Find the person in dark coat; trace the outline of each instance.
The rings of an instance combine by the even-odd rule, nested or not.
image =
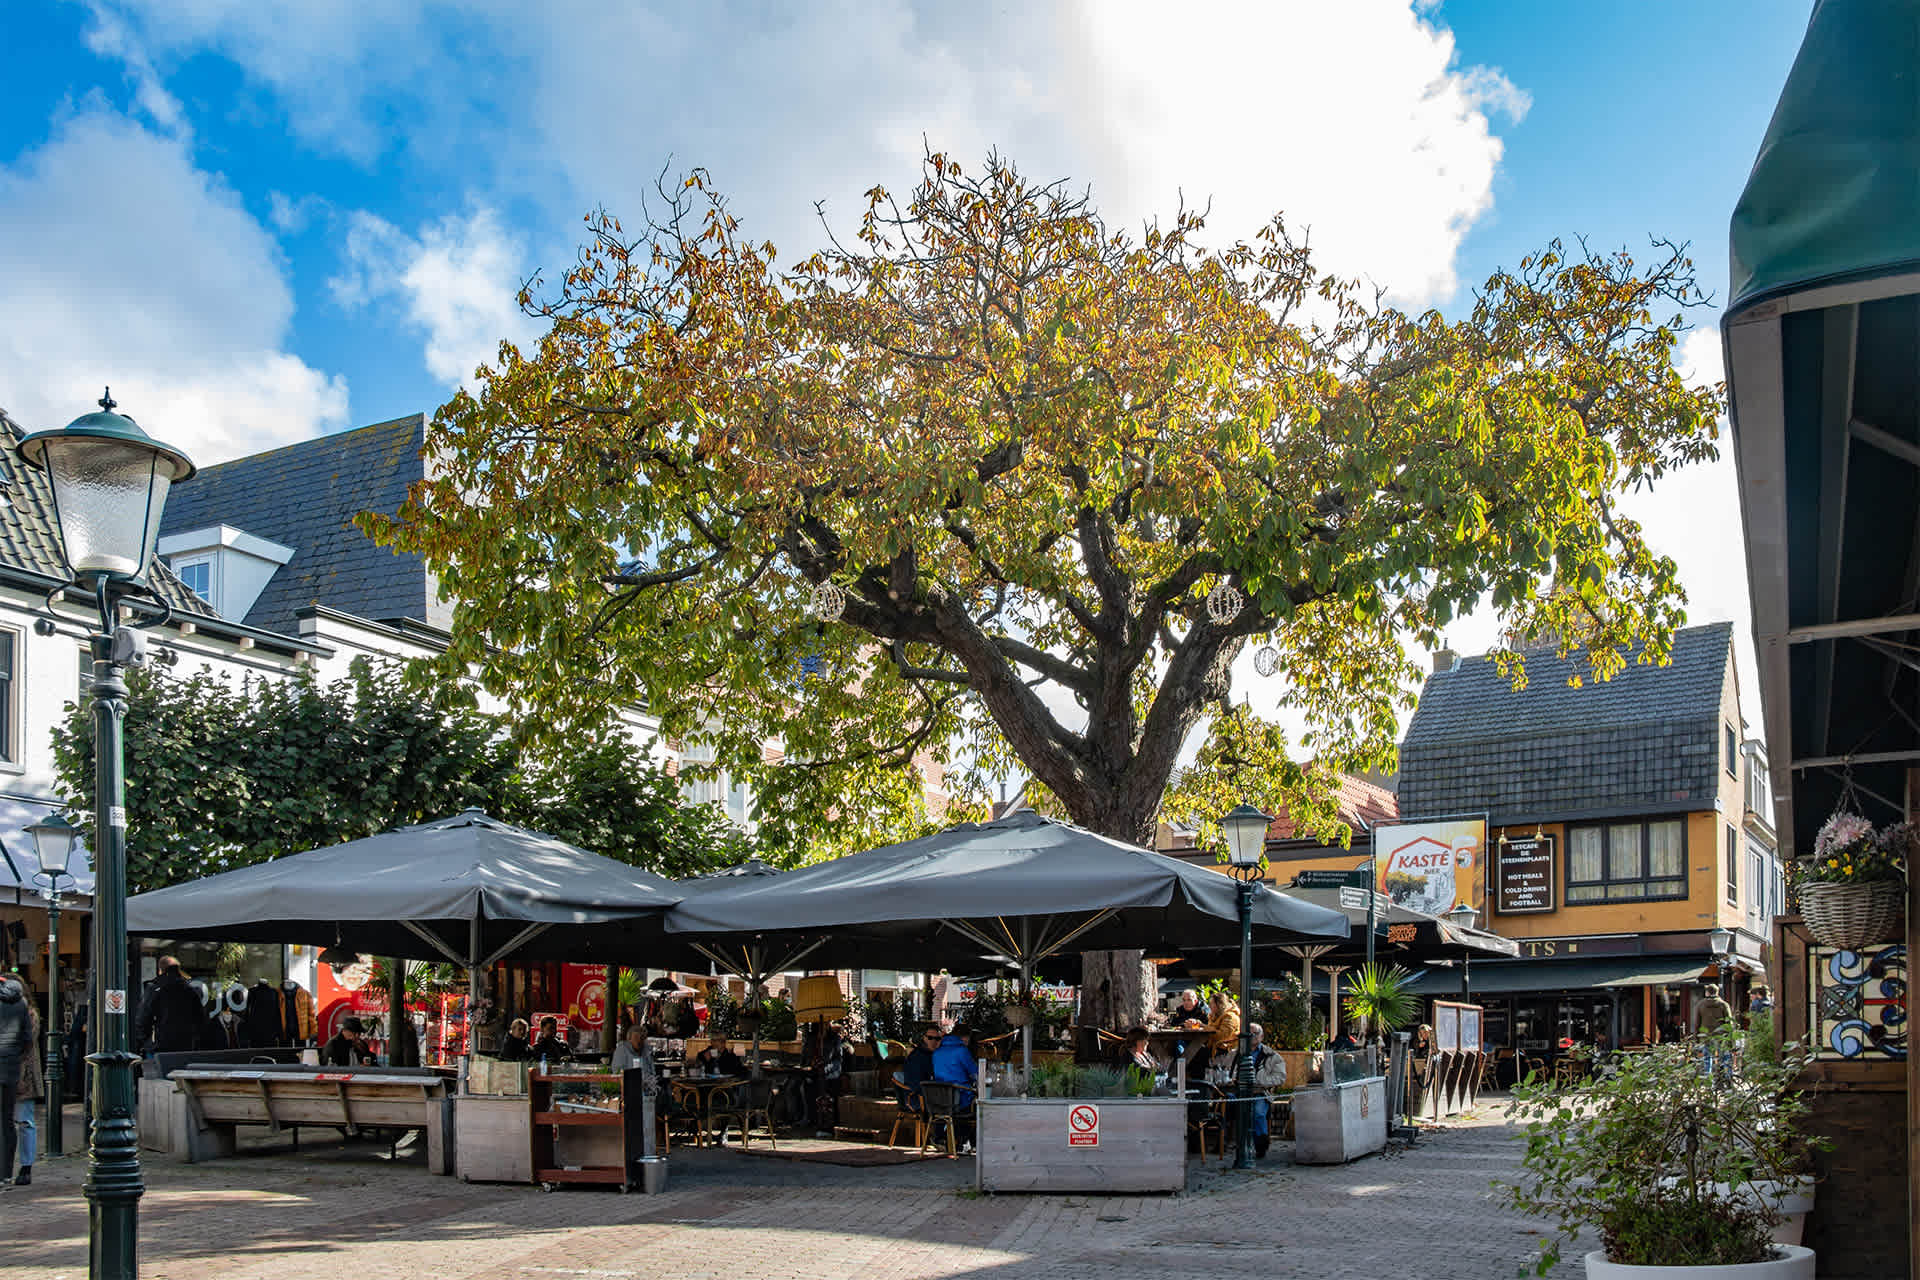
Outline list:
[[[31,1022],[23,988],[10,977],[0,977],[0,1186],[11,1186],[16,1148],[15,1112],[22,1057],[33,1053]]]
[[[909,1052],[900,1070],[893,1074],[897,1097],[904,1108],[915,1114],[924,1113],[924,1101],[921,1094],[921,1085],[933,1076],[933,1055],[943,1039],[940,1027],[928,1023],[921,1031],[919,1043]]]
[[[355,1017],[348,1017],[343,1022],[337,1034],[327,1042],[322,1054],[324,1065],[349,1068],[373,1063],[374,1055],[362,1039],[363,1027],[361,1020]]]
[[[557,1035],[557,1019],[550,1016],[540,1019],[540,1037],[530,1046],[529,1055],[532,1059],[556,1063],[564,1061],[571,1056],[568,1047]]]
[[[191,987],[177,959],[170,956],[161,958],[155,984],[135,1031],[135,1043],[143,1045],[153,1053],[183,1052],[202,1047],[206,1021],[204,1005]]]

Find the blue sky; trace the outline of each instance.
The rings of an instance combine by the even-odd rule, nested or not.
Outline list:
[[[1222,234],[1244,234],[1275,208],[1308,225],[1329,266],[1378,279],[1403,305],[1461,306],[1475,281],[1558,235],[1644,250],[1650,233],[1691,242],[1704,285],[1724,302],[1726,222],[1806,23],[1808,0],[1623,0],[1604,6],[1453,0],[1439,5],[1303,0],[1170,6],[1138,0],[948,5],[900,0],[610,5],[597,0],[382,0],[11,0],[0,17],[0,69],[11,104],[0,125],[0,404],[29,426],[55,425],[83,410],[109,379],[130,411],[207,462],[437,406],[503,336],[529,337],[510,300],[523,275],[568,261],[590,207],[629,213],[661,167],[709,166],[747,224],[794,256],[811,245],[816,198],[848,225],[868,184],[907,185],[923,137],[968,159],[997,144],[1029,170],[1090,181],[1104,210],[1131,219],[1211,195]],[[1681,559],[1697,619],[1746,616],[1730,462],[1679,478],[1635,507],[1665,550]],[[1686,349],[1702,376],[1718,376],[1717,340],[1708,335]],[[1454,643],[1478,649],[1493,636],[1480,620]]]

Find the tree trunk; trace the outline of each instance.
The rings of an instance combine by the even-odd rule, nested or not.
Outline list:
[[[408,1051],[413,1042],[406,1004],[405,991],[406,961],[389,956],[385,961],[388,980],[388,998],[387,1021],[389,1066],[417,1066],[417,1060],[409,1061],[410,1057],[418,1057]]]
[[[1081,1028],[1102,1028],[1123,1034],[1134,1026],[1143,1025],[1158,996],[1156,967],[1144,961],[1143,952],[1133,949],[1083,952],[1080,1003]],[[1075,1055],[1089,1061],[1102,1057],[1096,1036],[1083,1029]]]

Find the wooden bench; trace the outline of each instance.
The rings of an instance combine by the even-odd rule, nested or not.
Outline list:
[[[182,1153],[189,1163],[234,1152],[238,1125],[263,1125],[274,1133],[291,1132],[296,1146],[300,1127],[337,1127],[353,1137],[368,1129],[420,1131],[426,1135],[430,1171],[450,1174],[447,1100],[452,1082],[438,1074],[375,1067],[352,1069],[190,1067],[173,1071],[168,1079],[183,1097],[189,1138]]]

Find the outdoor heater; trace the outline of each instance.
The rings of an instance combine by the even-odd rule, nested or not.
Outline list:
[[[1239,881],[1238,905],[1241,930],[1240,993],[1241,1017],[1238,1066],[1236,1074],[1236,1169],[1252,1169],[1251,1124],[1255,1076],[1251,1053],[1251,1030],[1252,906],[1255,886],[1264,857],[1266,837],[1273,818],[1254,807],[1243,802],[1220,819],[1228,841],[1228,858],[1233,873]]]
[[[46,1023],[47,1049],[45,1068],[45,1089],[47,1096],[47,1155],[64,1156],[62,1064],[64,1060],[64,1041],[59,1002],[59,949],[60,881],[74,879],[69,868],[80,832],[58,813],[25,829],[33,841],[39,868],[38,877],[47,880],[45,894],[48,916],[48,982]]]
[[[31,433],[18,446],[23,461],[48,473],[65,557],[77,584],[89,590],[98,611],[99,628],[89,636],[93,665],[91,695],[95,734],[95,881],[92,980],[94,1039],[89,1167],[84,1191],[89,1203],[89,1272],[93,1280],[133,1280],[137,1275],[137,1215],[143,1187],[138,1151],[128,989],[128,942],[125,917],[127,824],[123,772],[123,722],[128,706],[125,667],[144,657],[144,634],[118,624],[121,601],[140,596],[156,598],[146,579],[170,486],[195,474],[187,455],[148,436],[131,418],[117,413],[109,389],[98,409],[60,429]],[[163,600],[152,610],[156,619],[171,616]]]

